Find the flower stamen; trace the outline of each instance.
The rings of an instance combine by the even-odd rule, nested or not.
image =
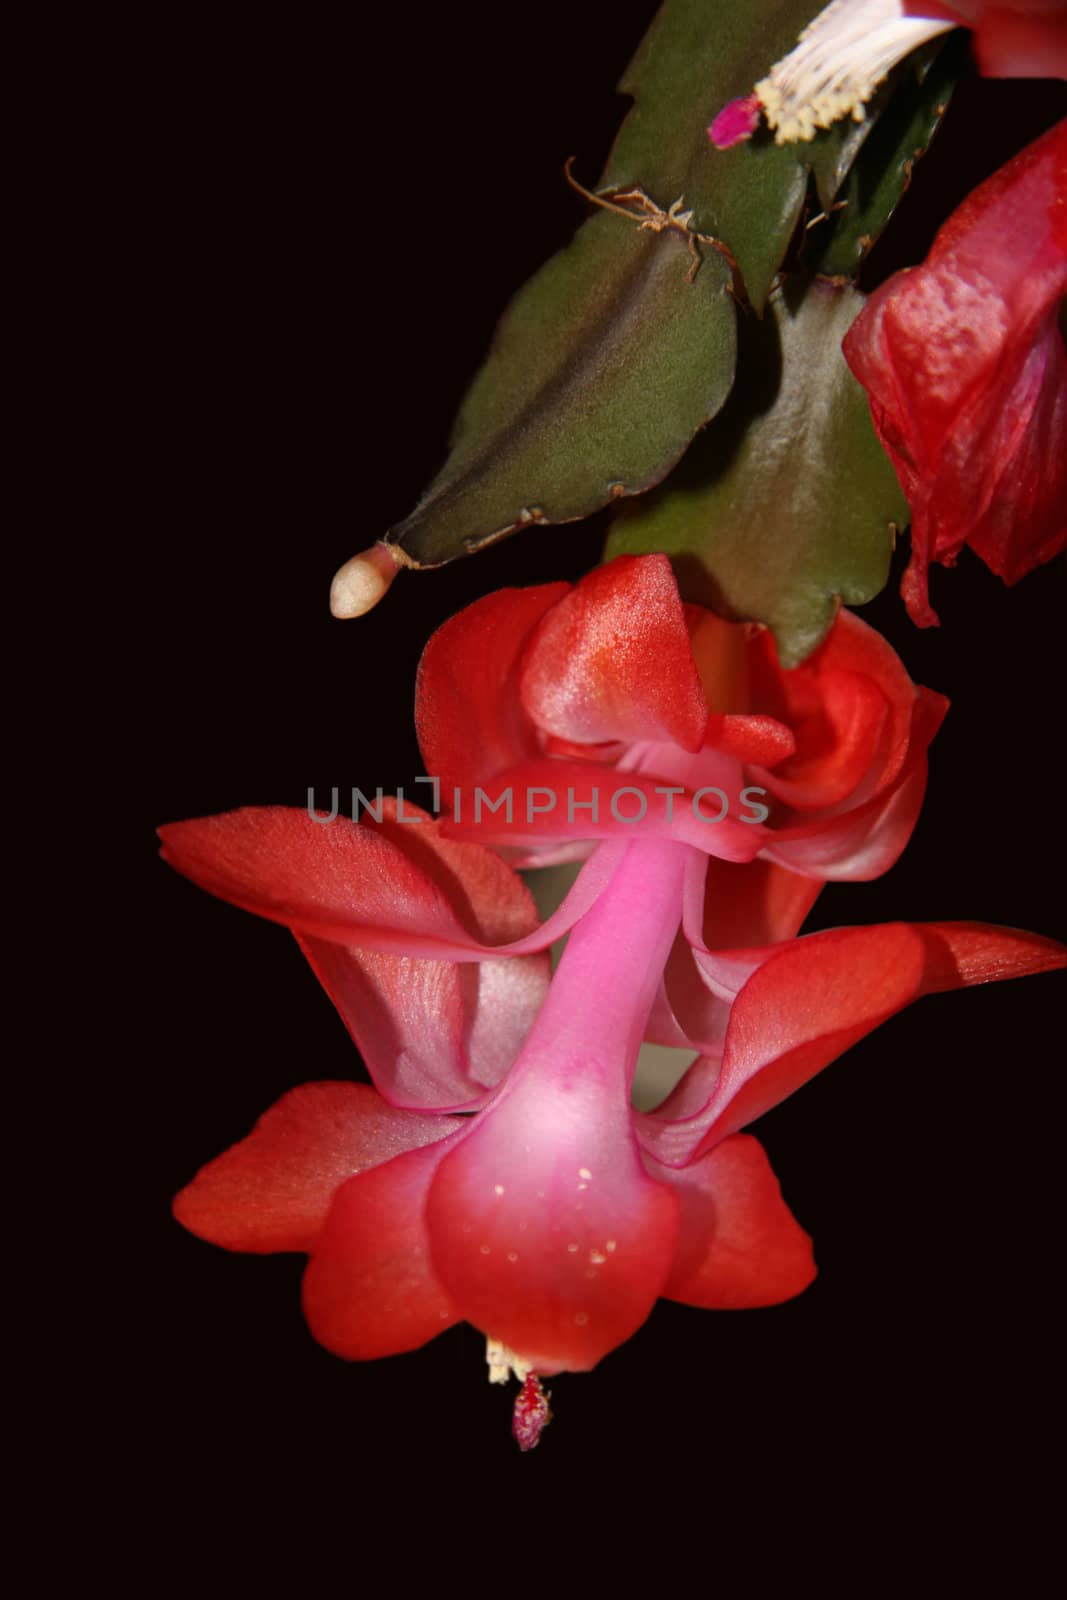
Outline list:
[[[774,65],[750,95],[728,102],[712,122],[707,133],[714,147],[723,151],[751,137],[763,112],[778,144],[812,140],[819,129],[828,128],[846,115],[861,123],[865,119],[867,102],[894,67],[917,48],[959,25],[955,21],[906,15],[902,0],[833,0],[801,33],[793,50]]]
[[[857,122],[864,121],[867,101],[897,63],[923,44],[958,25],[952,21],[906,16],[901,0],[833,0],[800,35],[795,50],[773,66],[768,76],[756,84],[755,91],[778,144],[811,140],[818,129],[828,127],[848,114]]]

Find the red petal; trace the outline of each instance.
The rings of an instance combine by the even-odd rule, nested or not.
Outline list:
[[[796,936],[823,886],[819,880],[790,871],[768,860],[757,860],[743,865],[709,857],[704,888],[702,940],[705,947],[715,950],[741,949],[767,946]]]
[[[640,1124],[642,1141],[659,1160],[673,1166],[683,1164],[775,1106],[880,1023],[924,993],[1045,971],[1067,965],[1067,949],[1039,936],[984,924],[893,924],[837,930],[808,936],[771,951],[740,952],[733,958],[758,964],[732,1005],[720,1072],[710,1083],[707,1066],[696,1064],[712,1092],[699,1112],[692,1112],[693,1097],[682,1084],[674,1094],[686,1104],[687,1120],[666,1124],[671,1102]]]
[[[395,821],[396,804],[386,801],[381,826],[354,823],[340,815],[330,822],[317,822],[304,810],[278,807],[250,808],[161,827],[164,860],[211,893],[308,936],[365,948],[431,957],[482,954],[484,937],[510,941],[528,933],[537,923],[533,902],[521,880],[491,852],[443,838],[439,825],[411,804],[403,809],[410,823]]]
[[[926,751],[948,708],[948,701],[930,690],[920,689],[913,713],[906,765],[894,781],[861,804],[774,831],[762,855],[796,872],[825,879],[864,881],[882,874],[897,861],[913,832],[925,794],[927,772]]]
[[[665,556],[620,557],[590,574],[545,616],[531,645],[522,671],[521,695],[528,714],[542,730],[561,739],[594,744],[610,741],[669,740],[694,753],[702,745],[708,709],[690,647],[686,620],[671,567]]]
[[[785,759],[794,753],[796,746],[795,738],[785,724],[769,716],[757,715],[716,715],[709,717],[704,743],[725,755],[733,756],[744,762],[770,766]]]
[[[801,1293],[812,1281],[816,1273],[810,1237],[798,1224],[781,1197],[780,1187],[761,1144],[749,1135],[734,1135],[688,1168],[670,1173],[681,1199],[679,1237],[675,1263],[662,1293],[668,1298],[708,1309],[736,1309],[774,1305]]]
[[[990,7],[979,23],[975,39],[975,54],[980,70],[984,76],[1030,78],[1067,78],[1067,22],[1062,1],[1046,7],[1010,5],[1003,7]]]
[[[301,947],[344,1021],[382,1095],[393,1105],[435,1111],[467,1109],[482,1101],[485,1091],[502,1077],[516,1055],[546,993],[551,971],[546,954],[462,964],[359,950],[323,940],[301,939]]]
[[[314,1337],[334,1353],[350,1360],[368,1360],[417,1348],[460,1319],[460,1314],[435,1276],[430,1260],[424,1215],[427,1190],[440,1161],[451,1144],[444,1142],[434,1148],[413,1151],[350,1180],[339,1190],[306,1270],[303,1287],[304,1312]]]
[[[951,564],[968,541],[1010,582],[1058,552],[1067,537],[1067,357],[1057,325],[1058,306],[1067,285],[1067,120],[1033,143],[971,194],[940,231],[925,265],[897,274],[876,291],[846,336],[843,347],[848,363],[868,392],[874,425],[896,469],[912,510],[912,559],[902,587],[912,618],[922,626],[937,622],[926,594],[928,564],[935,561]]]
[[[261,1117],[250,1135],[205,1166],[175,1200],[176,1218],[193,1233],[225,1248],[260,1253],[309,1250],[324,1222],[337,1189],[355,1174],[390,1161],[402,1152],[441,1140],[456,1129],[453,1120],[391,1109],[369,1086],[342,1082],[306,1083],[290,1091]]]
[[[841,610],[821,647],[801,666],[785,673],[779,666],[773,636],[767,630],[755,636],[749,652],[756,696],[794,731],[796,754],[758,779],[789,804],[805,810],[836,805],[848,798],[866,800],[896,779],[913,749],[913,715],[919,693],[894,650],[877,631],[847,610]]]
[[[933,993],[1061,969],[1067,962],[1067,949],[1056,941],[1025,931],[973,922],[942,923],[912,925],[923,939],[926,952],[923,993]]]
[[[446,804],[454,787],[467,791],[472,799],[475,787],[501,770],[538,753],[541,743],[519,700],[519,670],[531,634],[546,613],[571,591],[568,584],[557,583],[521,590],[503,590],[484,597],[450,619],[430,638],[420,662],[416,693],[416,726],[427,773],[440,778]]]

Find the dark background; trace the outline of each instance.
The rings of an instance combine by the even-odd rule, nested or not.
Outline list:
[[[939,1516],[947,1486],[975,1516],[1017,1476],[1043,1426],[1051,1342],[1048,1274],[1060,1133],[1047,1114],[1063,995],[1050,977],[928,1000],[890,1023],[758,1126],[789,1202],[815,1239],[820,1278],[800,1300],[775,1310],[719,1315],[666,1305],[593,1375],[555,1380],[555,1421],[538,1452],[521,1459],[509,1437],[509,1396],[485,1384],[481,1337],[459,1327],[419,1353],[350,1367],[315,1346],[299,1315],[300,1259],[233,1257],[189,1237],[169,1219],[170,1196],[291,1085],[358,1071],[346,1032],[285,932],[210,900],[154,861],[154,824],[251,803],[304,803],[308,785],[406,786],[421,769],[411,717],[415,662],[429,631],[460,606],[498,585],[576,576],[596,561],[605,522],[531,533],[439,573],[405,575],[373,616],[342,626],[326,610],[335,566],[404,516],[439,464],[453,412],[509,295],[582,219],[560,169],[571,153],[587,178],[599,169],[624,106],[611,90],[655,7],[616,3],[609,26],[554,0],[527,15],[484,5],[382,13],[360,25],[293,12],[285,23],[175,21],[158,35],[129,120],[114,111],[118,193],[136,243],[120,286],[132,311],[129,507],[139,550],[124,576],[138,621],[122,667],[134,707],[126,751],[140,815],[131,836],[145,908],[141,976],[114,994],[137,1018],[126,1103],[145,1170],[125,1213],[138,1242],[135,1311],[114,1335],[126,1387],[147,1417],[145,1467],[163,1505],[188,1527],[218,1518],[250,1536],[290,1493],[329,1485],[371,1514],[394,1494],[454,1497],[461,1527],[609,1475],[633,1486],[694,1474],[710,1506],[739,1494],[822,1493],[828,1525],[863,1503],[916,1522]],[[1063,563],[1043,569],[1009,592],[965,551],[957,570],[932,579],[940,631],[913,630],[891,585],[864,613],[890,636],[913,675],[955,702],[933,752],[930,795],[909,853],[881,882],[826,890],[814,924],[971,917],[1062,935],[1062,802],[1052,726],[1062,697]],[[943,212],[1065,108],[1059,89],[989,84],[966,87],[871,266],[870,280],[922,255]]]

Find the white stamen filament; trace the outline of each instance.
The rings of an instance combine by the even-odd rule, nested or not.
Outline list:
[[[893,66],[923,44],[956,26],[954,22],[905,16],[900,0],[833,0],[802,33],[794,50],[773,67],[755,89],[778,144],[812,140],[817,129],[827,127],[848,114],[857,122],[864,120],[866,103]]]
[[[522,1384],[531,1371],[530,1365],[508,1348],[503,1342],[493,1338],[487,1338],[486,1359],[489,1369],[489,1383],[508,1383],[512,1375]]]

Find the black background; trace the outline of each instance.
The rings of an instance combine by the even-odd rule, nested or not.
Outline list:
[[[421,769],[411,717],[414,665],[429,631],[461,605],[496,586],[576,576],[596,560],[606,523],[530,533],[440,573],[405,575],[373,616],[342,626],[326,610],[332,570],[407,512],[439,464],[454,409],[511,291],[571,233],[582,214],[560,171],[571,153],[588,179],[600,168],[623,107],[612,89],[654,6],[613,4],[609,26],[554,0],[530,15],[481,5],[379,14],[361,24],[294,12],[282,23],[173,20],[154,37],[130,119],[115,112],[116,190],[136,241],[119,286],[132,310],[129,511],[139,539],[118,587],[135,628],[120,665],[132,708],[127,748],[144,941],[123,954],[144,970],[113,979],[116,1010],[137,1019],[125,1113],[144,1164],[125,1211],[137,1242],[134,1309],[114,1334],[124,1388],[145,1416],[146,1473],[183,1527],[218,1518],[250,1536],[291,1492],[330,1486],[368,1516],[399,1493],[443,1500],[466,1530],[606,1478],[627,1482],[636,1501],[657,1478],[693,1480],[710,1504],[816,1492],[829,1528],[851,1503],[922,1527],[952,1494],[976,1517],[1023,1471],[1045,1417],[1058,1127],[1048,1117],[1063,993],[1049,977],[928,1000],[886,1026],[759,1125],[789,1203],[815,1239],[820,1278],[800,1300],[775,1310],[715,1315],[661,1303],[645,1328],[592,1375],[555,1380],[555,1421],[535,1454],[520,1458],[509,1436],[509,1396],[486,1385],[480,1336],[460,1327],[419,1353],[350,1367],[315,1346],[299,1316],[299,1259],[229,1256],[188,1236],[169,1219],[170,1196],[289,1086],[359,1071],[348,1036],[285,932],[210,900],[154,861],[154,824],[256,802],[304,803],[308,785],[407,786]],[[1062,935],[1062,791],[1051,760],[1062,688],[1063,564],[1043,569],[1009,592],[968,554],[932,581],[941,630],[913,630],[891,585],[864,613],[890,636],[913,676],[954,699],[933,753],[930,795],[907,857],[878,883],[827,889],[812,924],[971,917]],[[976,85],[964,90],[871,267],[870,281],[922,255],[947,207],[1064,109],[1049,86]]]

